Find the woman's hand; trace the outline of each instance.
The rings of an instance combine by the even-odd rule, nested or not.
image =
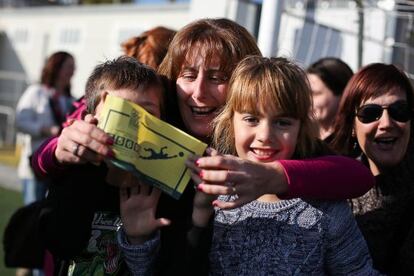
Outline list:
[[[127,236],[128,240],[131,244],[141,244],[150,239],[154,234],[157,229],[169,225],[170,221],[164,218],[155,219],[157,205],[161,192],[156,188],[140,182],[137,180],[136,186],[129,188],[120,188],[120,205],[121,217],[124,231]]]
[[[195,163],[198,170],[201,183],[197,186],[199,190],[207,194],[214,195],[230,195],[237,194],[238,198],[230,202],[225,202],[218,200],[213,201],[213,205],[223,209],[230,209],[238,207],[254,200],[265,194],[281,194],[287,192],[288,188],[288,182],[282,165],[278,162],[274,162],[270,164],[254,162],[229,155],[217,155],[213,156],[201,157],[197,159],[193,157],[188,161]]]
[[[70,125],[63,129],[61,134],[58,139],[55,155],[57,161],[62,164],[82,164],[88,162],[98,164],[105,158],[110,158],[114,157],[114,153],[110,147],[113,143],[113,139],[102,130],[97,127],[98,120],[90,114],[87,114],[84,120],[73,120]]]

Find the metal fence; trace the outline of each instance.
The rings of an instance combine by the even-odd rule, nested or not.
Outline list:
[[[357,49],[359,43],[355,42],[355,49],[361,61],[354,64],[363,65],[373,62],[394,63],[404,70],[410,78],[414,81],[414,1],[386,1],[362,0],[361,14],[364,18],[354,18],[357,24],[362,24],[361,29],[350,29],[348,25],[355,22],[340,25],[329,22],[320,22],[315,15],[325,11],[341,8],[347,10],[351,13],[358,14],[358,1],[352,0],[323,1],[309,0],[288,0],[285,5],[284,16],[304,21],[302,27],[298,32],[292,52],[293,57],[306,66],[320,57],[329,56],[345,57],[340,41],[344,36],[353,37],[361,40],[360,49]],[[369,58],[374,47],[381,54],[374,60]],[[383,36],[379,37],[371,33],[378,28],[382,28]],[[381,14],[382,21],[380,23],[371,17]],[[341,18],[335,18],[334,21],[341,20]],[[301,13],[297,10],[307,10]],[[353,66],[356,70],[359,66]]]
[[[25,75],[21,73],[16,72],[4,71],[0,70],[0,147],[14,145],[15,141],[16,134],[15,125],[15,107],[18,100],[27,85],[27,80]]]

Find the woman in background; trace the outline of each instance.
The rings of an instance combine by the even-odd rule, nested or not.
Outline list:
[[[41,79],[40,83],[31,85],[28,87],[19,100],[16,110],[16,121],[18,130],[26,135],[24,137],[24,144],[18,170],[23,185],[24,203],[28,204],[44,197],[46,186],[37,181],[33,174],[29,164],[29,158],[32,154],[46,138],[59,134],[61,124],[65,121],[67,113],[72,105],[73,100],[70,90],[70,82],[75,69],[75,62],[73,56],[66,52],[56,52],[48,58],[42,70]]]
[[[67,114],[71,108],[73,101],[71,94],[71,86],[70,82],[75,70],[75,62],[73,56],[66,52],[56,52],[48,58],[42,70],[41,79],[39,84],[33,84],[28,87],[22,95],[18,102],[16,109],[16,123],[18,130],[23,134],[23,146],[18,169],[18,175],[21,180],[23,189],[23,200],[25,205],[44,198],[47,188],[46,181],[37,179],[33,173],[30,163],[30,157],[43,141],[49,137],[58,135],[62,124],[65,120]],[[29,273],[20,268],[17,272],[23,275]],[[43,272],[34,269],[33,274],[38,275]]]
[[[307,74],[312,91],[313,107],[312,107],[319,131],[319,138],[328,142],[332,139],[333,125],[343,91],[347,83],[354,73],[347,64],[338,58],[330,57],[326,57],[317,61],[308,67]]]

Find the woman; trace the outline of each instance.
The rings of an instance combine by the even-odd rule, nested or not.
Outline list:
[[[335,137],[332,144],[335,149],[344,154],[351,156],[357,156],[371,171],[376,178],[376,184],[368,193],[361,197],[352,200],[351,205],[360,228],[368,244],[376,268],[382,272],[393,275],[408,275],[414,273],[414,230],[412,217],[414,198],[413,152],[412,117],[414,105],[413,100],[414,92],[409,80],[403,72],[393,65],[376,63],[366,66],[353,76],[345,90],[339,109],[338,116],[335,123]]]
[[[333,138],[332,134],[335,117],[343,91],[347,83],[354,73],[347,64],[338,58],[331,57],[327,57],[319,60],[309,66],[306,71],[312,91],[313,105],[312,109],[319,129],[319,138],[328,142]]]
[[[18,169],[18,175],[22,182],[23,190],[23,201],[25,205],[44,198],[47,188],[46,181],[38,180],[34,175],[31,168],[29,159],[32,154],[44,140],[52,136],[58,135],[60,128],[71,108],[73,100],[70,89],[71,87],[70,82],[75,69],[75,62],[73,56],[66,52],[55,52],[47,60],[42,70],[41,79],[39,84],[33,84],[28,87],[20,98],[16,108],[16,123],[18,130],[24,134],[23,147]]]
[[[21,157],[18,171],[23,184],[24,203],[28,204],[44,197],[46,189],[45,185],[38,182],[34,177],[29,164],[29,157],[39,146],[48,137],[57,135],[60,130],[60,126],[64,120],[73,102],[70,91],[70,82],[74,72],[75,68],[74,58],[69,53],[63,52],[56,52],[48,58],[42,70],[41,79],[40,84],[34,84],[28,87],[19,100],[16,110],[16,123],[19,131],[25,134],[25,142]]]

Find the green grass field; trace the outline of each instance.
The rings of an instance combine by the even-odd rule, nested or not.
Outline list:
[[[20,192],[13,191],[5,189],[0,187],[0,229],[2,238],[0,248],[0,275],[4,276],[15,275],[15,270],[6,268],[4,262],[3,239],[3,235],[5,227],[9,219],[12,214],[18,207],[22,206],[22,197]]]

